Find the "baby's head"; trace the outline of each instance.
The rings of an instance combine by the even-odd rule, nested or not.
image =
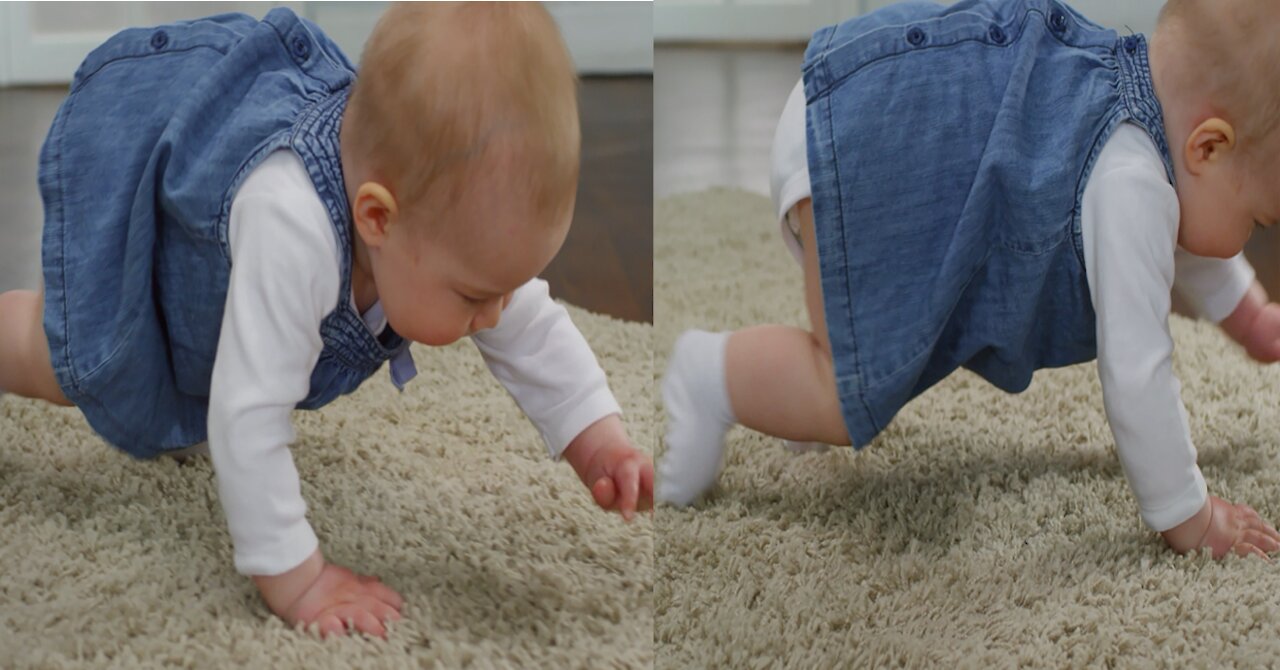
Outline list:
[[[1280,3],[1273,0],[1169,0],[1162,10],[1151,47],[1153,76],[1164,113],[1181,213],[1178,244],[1195,254],[1228,258],[1241,250],[1256,226],[1272,226],[1280,217],[1280,94]]]
[[[574,67],[552,19],[538,3],[414,3],[395,5],[384,14],[368,40],[341,130],[342,160],[357,238],[355,273],[371,278],[391,327],[404,337],[431,345],[444,345],[477,330],[494,326],[512,291],[541,272],[560,249],[573,214],[579,166],[579,135]]]

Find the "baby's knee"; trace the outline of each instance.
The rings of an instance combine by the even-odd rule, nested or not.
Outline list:
[[[815,354],[816,362],[822,382],[821,387],[825,391],[820,398],[815,399],[821,410],[818,414],[820,420],[817,429],[820,434],[820,441],[835,446],[849,446],[851,442],[844,419],[843,412],[835,379],[834,363],[829,348],[827,338],[811,333]]]
[[[851,444],[840,401],[838,396],[833,387],[832,400],[824,407],[824,411],[820,413],[822,418],[818,428],[821,434],[821,442],[835,446],[850,446]]]

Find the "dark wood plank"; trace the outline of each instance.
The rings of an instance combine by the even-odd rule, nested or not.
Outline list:
[[[653,266],[652,209],[654,169],[653,164],[653,81],[651,77],[584,77],[580,89],[580,112],[582,132],[582,161],[575,220],[561,252],[542,275],[550,283],[553,295],[585,308],[627,320],[652,322],[652,270]]]

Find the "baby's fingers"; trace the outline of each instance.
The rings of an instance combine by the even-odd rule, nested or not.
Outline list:
[[[646,511],[652,509],[653,503],[654,473],[654,469],[652,463],[645,461],[640,468],[639,502],[637,508],[638,511]]]
[[[602,509],[608,510],[612,509],[617,496],[616,488],[612,479],[607,476],[602,476],[592,485],[591,490],[593,498]]]
[[[370,612],[382,622],[397,621],[401,620],[402,616],[398,611],[385,603],[380,601],[375,601],[370,607]]]
[[[386,630],[381,620],[367,609],[361,608],[354,608],[355,610],[350,616],[348,620],[350,625],[348,627],[364,633],[385,639],[386,635]]]
[[[310,624],[308,628],[313,630],[319,634],[321,638],[327,638],[332,635],[336,635],[345,634],[346,628],[345,623],[341,620],[337,614],[330,613],[320,617]]]
[[[1280,542],[1273,538],[1262,530],[1250,529],[1244,532],[1240,540],[1258,548],[1267,554],[1273,553],[1280,549]]]
[[[1241,505],[1239,506],[1248,527],[1263,532],[1275,541],[1280,542],[1280,534],[1273,525],[1267,522],[1251,507],[1247,505]]]
[[[1258,547],[1248,542],[1241,541],[1233,545],[1232,549],[1238,556],[1245,557],[1252,555],[1256,555],[1266,562],[1271,562],[1270,557]]]
[[[329,609],[316,620],[321,635],[326,638],[335,634],[344,634],[348,631],[358,631],[371,635],[385,638],[386,630],[381,620],[371,611],[387,605],[366,597],[354,602],[350,602]]]
[[[394,609],[398,612],[403,607],[403,600],[399,594],[389,587],[374,578],[374,581],[365,581],[363,584],[364,588],[369,595]]]
[[[638,460],[634,458],[629,458],[622,463],[617,476],[618,484],[621,490],[621,498],[619,509],[625,519],[630,522],[634,515],[639,495],[640,476]]]

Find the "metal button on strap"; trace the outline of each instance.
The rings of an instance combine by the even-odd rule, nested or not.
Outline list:
[[[160,30],[153,33],[150,39],[150,44],[155,50],[163,49],[168,44],[169,40],[167,33],[162,30]]]
[[[1050,17],[1050,26],[1054,32],[1061,33],[1065,31],[1067,27],[1067,18],[1063,12],[1059,10],[1052,10]]]
[[[924,43],[926,36],[924,31],[918,27],[912,27],[907,33],[906,38],[908,42],[914,46],[919,46]]]
[[[1005,41],[1007,36],[1001,27],[997,25],[992,25],[989,30],[989,37],[994,44],[1003,44]]]
[[[1128,52],[1132,53],[1137,50],[1138,42],[1138,38],[1134,36],[1130,36],[1125,38],[1124,43],[1124,47]]]
[[[292,40],[290,46],[295,57],[300,60],[305,60],[309,55],[309,43],[307,39],[301,35],[297,35]]]

